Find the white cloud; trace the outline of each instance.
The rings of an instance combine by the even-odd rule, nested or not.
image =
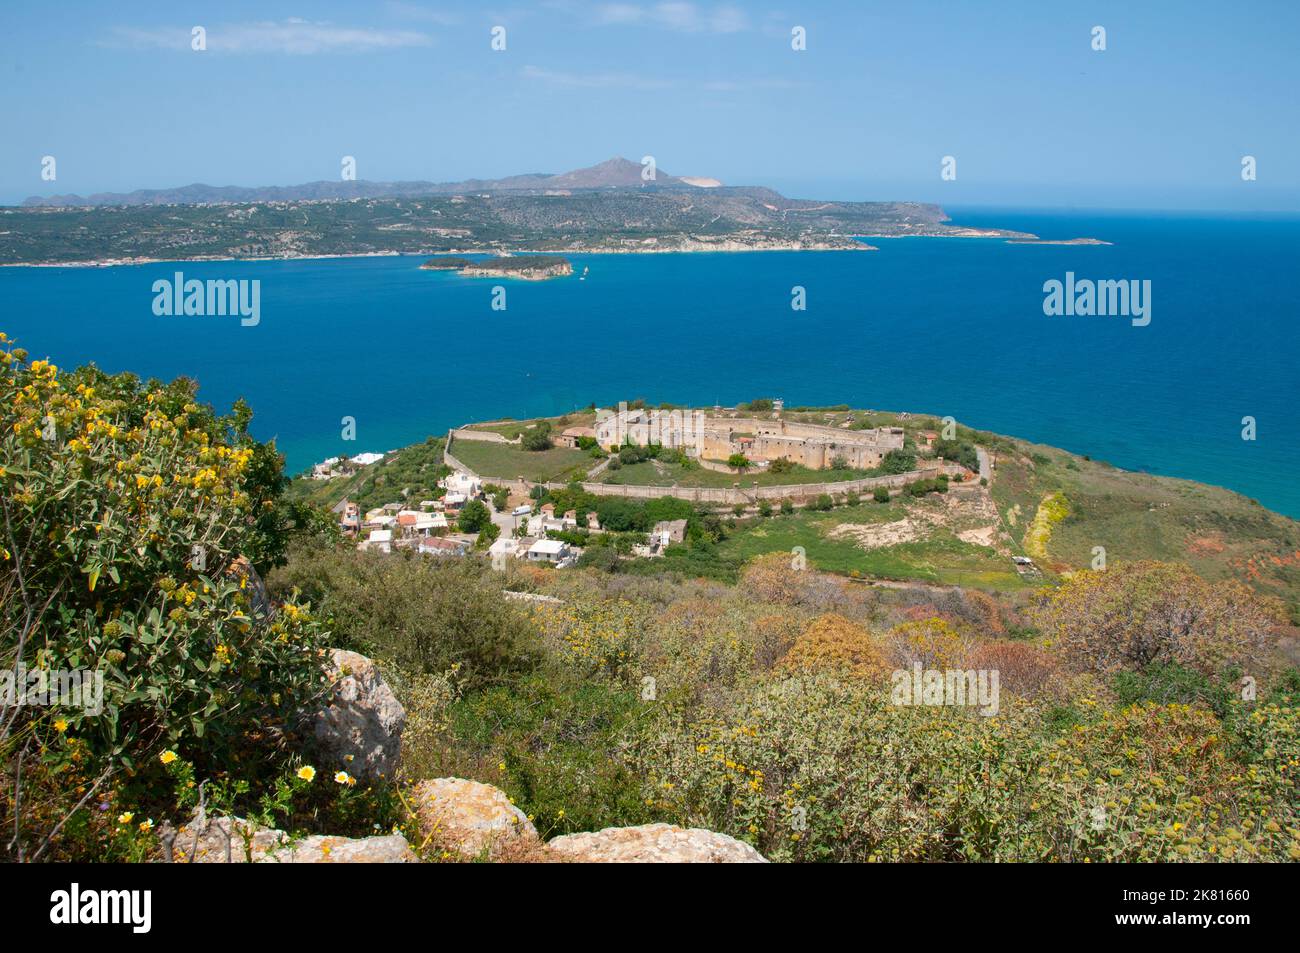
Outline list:
[[[207,26],[207,51],[242,54],[275,53],[302,55],[342,52],[346,53],[367,52],[427,45],[432,41],[426,34],[413,31],[344,27],[330,23],[291,18],[286,20]],[[142,28],[120,27],[113,30],[108,45],[146,49],[191,50],[191,28]]]
[[[560,87],[575,88],[624,88],[650,90],[673,89],[693,89],[709,92],[741,92],[751,90],[798,88],[806,84],[777,78],[697,81],[682,79],[669,79],[628,72],[578,73],[557,71],[527,64],[520,72],[525,79]]]
[[[728,4],[705,7],[692,3],[675,1],[650,4],[637,4],[620,2],[599,4],[594,11],[595,23],[606,25],[631,25],[644,24],[685,33],[734,33],[746,30],[750,27],[748,18],[740,7]]]
[[[677,84],[672,81],[631,73],[620,73],[614,72],[579,74],[552,70],[528,65],[520,72],[523,77],[530,80],[556,86],[574,88],[604,88],[667,89]]]

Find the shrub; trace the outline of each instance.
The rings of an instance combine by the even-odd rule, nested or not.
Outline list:
[[[229,418],[195,402],[195,383],[181,379],[168,386],[84,368],[61,378],[56,367],[12,347],[0,351],[0,665],[78,671],[103,679],[102,708],[23,706],[3,724],[0,747],[7,762],[23,748],[29,772],[37,761],[77,763],[92,792],[168,747],[183,747],[206,763],[244,746],[254,730],[263,732],[263,758],[272,759],[276,745],[267,733],[284,727],[323,685],[319,657],[325,637],[306,607],[292,602],[276,610],[255,600],[256,578],[247,559],[265,566],[282,558],[286,530],[279,454],[246,432],[251,413],[241,403]],[[26,832],[40,839],[49,829]]]
[[[915,454],[902,450],[890,450],[884,457],[881,464],[881,471],[887,474],[899,474],[914,471],[917,467],[917,459]]]
[[[965,657],[964,668],[999,672],[999,688],[1024,697],[1036,697],[1047,693],[1057,687],[1059,667],[1053,655],[1041,646],[1000,639],[993,639],[978,643]]]
[[[553,445],[552,436],[552,425],[547,421],[539,421],[532,428],[526,429],[520,435],[521,446],[524,450],[538,452],[550,449]]]
[[[919,662],[923,668],[944,670],[955,667],[963,660],[966,650],[963,637],[952,624],[943,619],[934,617],[924,620],[904,622],[894,627],[889,634],[889,643],[894,661],[899,668],[907,668]]]
[[[784,515],[790,515],[794,513],[794,504],[790,499],[786,498],[781,500],[780,507],[780,512]]]
[[[782,667],[790,670],[838,672],[853,677],[879,681],[885,679],[890,669],[878,640],[868,629],[836,614],[826,614],[818,617],[804,629],[781,661]]]
[[[1057,643],[1067,664],[1077,670],[1108,674],[1121,668],[1139,672],[1151,665],[1175,663],[1211,676],[1233,665],[1248,671],[1260,671],[1283,618],[1279,607],[1236,581],[1207,582],[1184,565],[1150,562],[1115,564],[1103,571],[1081,571],[1046,596],[1031,615],[1047,637]]]
[[[537,636],[521,609],[500,597],[500,578],[475,559],[431,558],[408,552],[383,555],[344,550],[323,551],[316,547],[297,549],[286,566],[272,574],[267,583],[272,593],[297,594],[310,600],[329,621],[338,643],[390,663],[411,674],[440,674],[457,664],[461,680],[467,689],[531,668],[537,662]]]
[[[888,503],[890,500],[890,493],[887,487],[882,486],[878,486],[873,489],[873,499],[878,503]]]

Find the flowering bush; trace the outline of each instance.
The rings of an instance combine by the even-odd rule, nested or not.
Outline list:
[[[0,657],[6,667],[90,673],[103,679],[102,707],[24,707],[6,713],[0,740],[5,758],[76,758],[98,788],[119,768],[131,769],[162,746],[186,746],[197,758],[216,758],[259,731],[264,742],[320,687],[323,634],[306,607],[290,603],[273,612],[255,597],[258,581],[248,559],[265,565],[276,560],[284,545],[277,502],[282,480],[278,453],[247,435],[247,407],[224,419],[194,401],[195,385],[182,379],[168,386],[84,368],[63,377],[48,361],[31,361],[0,334],[0,574]]]
[[[719,830],[748,841],[773,860],[1086,861],[1300,859],[1296,806],[1296,711],[1243,711],[1245,748],[1210,712],[1181,705],[1138,705],[1104,711],[1085,699],[1093,714],[1064,731],[1052,728],[1033,705],[1005,701],[998,717],[983,717],[966,708],[890,706],[886,692],[861,681],[813,674],[756,685],[723,713],[686,724],[665,722],[651,726],[632,753],[660,810],[683,823]]]
[[[804,629],[782,661],[782,666],[787,669],[817,671],[836,671],[856,677],[877,681],[886,679],[890,668],[876,638],[869,630],[838,615],[828,614],[817,618]]]
[[[1034,614],[1034,621],[1061,652],[1067,665],[1077,670],[1110,673],[1120,669],[1142,669],[1153,664],[1177,663],[1212,676],[1233,665],[1258,673],[1282,623],[1281,607],[1236,581],[1207,582],[1185,565],[1151,562],[1138,562],[1079,572],[1061,586],[1047,593]]]

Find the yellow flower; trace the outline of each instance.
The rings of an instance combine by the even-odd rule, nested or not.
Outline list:
[[[119,824],[123,825],[130,824],[134,816],[132,812],[125,812],[120,814],[117,820]]]
[[[297,777],[303,780],[310,782],[314,779],[316,773],[314,768],[310,766],[302,766],[297,773]]]
[[[69,725],[66,719],[60,718],[55,720],[54,724],[55,730],[61,733],[66,731]]]
[[[165,765],[169,764],[177,759],[176,753],[170,750],[165,750],[160,756],[161,763]]]
[[[146,833],[154,827],[152,819],[147,819],[138,825],[140,831]]]

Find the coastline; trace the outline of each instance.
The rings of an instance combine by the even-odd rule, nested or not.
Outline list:
[[[188,258],[154,257],[96,259],[87,261],[0,262],[0,268],[102,268],[159,264],[181,264],[189,262],[246,262],[301,261],[385,257],[458,255],[513,256],[554,254],[559,255],[734,253],[762,252],[879,251],[879,246],[867,243],[864,239],[883,240],[915,238],[962,239],[1002,239],[1010,245],[1112,245],[1107,241],[1094,238],[1044,239],[1030,233],[1004,229],[970,228],[954,226],[948,232],[919,231],[896,234],[874,233],[845,238],[841,241],[787,241],[759,244],[730,240],[716,242],[688,241],[675,247],[653,245],[593,247],[569,246],[557,248],[479,248],[471,247],[434,250],[399,251],[391,250],[328,254],[294,254],[267,256],[197,256]]]

